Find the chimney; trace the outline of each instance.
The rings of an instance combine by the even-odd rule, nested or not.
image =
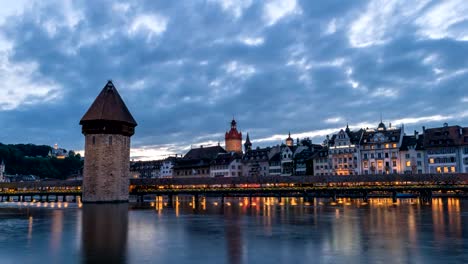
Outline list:
[[[422,126],[423,133],[425,133],[426,128],[424,127],[426,126]]]
[[[389,128],[393,127],[392,126],[391,122],[390,124],[389,122]]]
[[[460,126],[459,131],[460,136],[464,135],[463,134],[463,130]]]
[[[203,148],[203,145],[200,145],[200,148]]]

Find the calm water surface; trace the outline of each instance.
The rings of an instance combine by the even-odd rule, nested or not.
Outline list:
[[[0,203],[0,263],[205,263],[209,264],[228,263],[232,264],[243,263],[468,263],[468,200],[434,198],[432,204],[421,204],[415,199],[400,200],[395,206],[389,199],[373,199],[367,205],[359,200],[342,200],[335,204],[326,199],[317,199],[304,202],[302,198],[261,198],[249,200],[245,198],[226,198],[224,206],[216,198],[203,200],[196,209],[191,197],[178,197],[172,207],[160,199],[142,206],[130,205],[79,205],[60,203],[36,204],[24,203]]]

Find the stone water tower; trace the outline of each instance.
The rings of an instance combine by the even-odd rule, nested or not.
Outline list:
[[[82,196],[82,201],[94,203],[105,202],[128,202],[129,194],[130,137],[134,134],[134,130],[137,124],[111,81],[108,81],[103,89],[81,120],[82,132],[85,136],[85,157],[83,177]]]

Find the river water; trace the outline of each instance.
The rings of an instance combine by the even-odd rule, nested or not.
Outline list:
[[[160,198],[142,205],[126,204],[96,205],[65,203],[0,203],[0,263],[203,263],[212,264],[227,263],[231,264],[246,263],[468,263],[468,200],[449,198],[434,198],[431,204],[422,204],[416,199],[404,199],[395,204],[389,199],[371,199],[367,204],[359,200],[344,199],[335,203],[325,199],[313,199],[305,202],[302,198],[252,198],[226,198],[224,206],[218,198],[203,199],[197,204],[189,197],[176,197],[172,206]]]

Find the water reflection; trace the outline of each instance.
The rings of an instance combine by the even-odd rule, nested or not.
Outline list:
[[[83,263],[126,263],[126,254],[128,223],[128,204],[84,204],[82,207],[82,255]]]
[[[54,263],[203,263],[211,264],[272,263],[308,263],[312,262],[327,263],[381,263],[385,262],[400,263],[468,263],[468,228],[463,223],[468,221],[468,200],[437,198],[433,199],[431,204],[420,204],[418,199],[406,199],[394,204],[391,199],[370,199],[366,204],[362,200],[340,199],[334,202],[326,199],[276,197],[262,198],[210,198],[200,197],[196,202],[192,196],[174,196],[171,201],[166,197],[158,197],[143,205],[125,204],[100,205],[84,204],[81,208],[75,204],[44,204],[5,203],[0,205],[0,263],[39,263],[48,258]]]

